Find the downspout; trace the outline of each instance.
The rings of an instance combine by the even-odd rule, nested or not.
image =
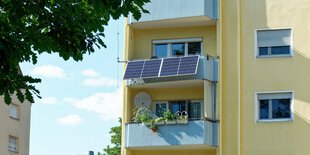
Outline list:
[[[237,145],[238,143],[237,150],[237,154],[240,155],[241,155],[241,118],[241,98],[241,79],[240,75],[241,71],[241,66],[240,62],[241,50],[240,46],[241,46],[241,36],[240,27],[241,23],[240,8],[241,6],[240,1],[242,0],[236,0],[237,6],[237,109],[238,107],[237,114],[238,119],[237,134]]]

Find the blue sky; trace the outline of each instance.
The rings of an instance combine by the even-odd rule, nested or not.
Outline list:
[[[122,91],[120,82],[122,81],[122,65],[116,62],[118,48],[117,43],[117,27],[119,30],[119,40],[120,58],[123,59],[123,18],[117,21],[113,20],[105,28],[106,37],[104,38],[107,48],[96,49],[96,52],[90,55],[85,55],[83,61],[77,62],[71,60],[65,61],[56,54],[43,54],[39,56],[38,62],[35,66],[30,63],[22,63],[21,67],[24,74],[31,75],[42,79],[42,83],[35,85],[41,92],[42,99],[36,99],[32,106],[31,121],[30,148],[30,155],[84,155],[90,150],[103,152],[103,148],[110,144],[110,128],[118,125],[118,117],[121,117],[122,97]]]

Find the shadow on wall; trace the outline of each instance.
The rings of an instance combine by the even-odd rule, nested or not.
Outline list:
[[[203,144],[204,136],[204,131],[205,133],[203,126],[204,128],[204,122],[202,121],[189,121],[187,125],[171,125],[159,126],[159,136],[165,140],[168,144],[172,145],[197,144]]]

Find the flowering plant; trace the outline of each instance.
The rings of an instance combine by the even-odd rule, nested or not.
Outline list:
[[[158,129],[159,128],[155,125],[151,125],[151,127],[150,128],[153,133],[157,133],[156,132]]]

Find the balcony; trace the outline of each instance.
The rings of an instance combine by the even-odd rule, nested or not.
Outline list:
[[[149,126],[144,125],[135,123],[133,124],[126,124],[125,127],[125,145],[124,143],[125,148],[136,150],[149,150],[172,149],[208,149],[213,148],[218,146],[218,122],[213,122],[202,120],[197,120],[195,121],[190,121],[185,125],[164,125],[158,126],[158,132],[154,133],[150,130]]]
[[[151,14],[142,14],[141,20],[137,21],[131,16],[128,17],[127,23],[132,26],[136,29],[159,28],[177,27],[192,26],[214,25],[215,21],[218,17],[218,0],[152,0],[144,6]]]
[[[130,79],[126,80],[126,86],[133,88],[162,88],[181,87],[194,87],[203,86],[203,80],[207,80],[213,82],[217,82],[218,80],[218,59],[209,58],[206,56],[201,56],[200,55],[198,64],[197,73],[195,74],[178,76],[160,77],[148,78]]]

